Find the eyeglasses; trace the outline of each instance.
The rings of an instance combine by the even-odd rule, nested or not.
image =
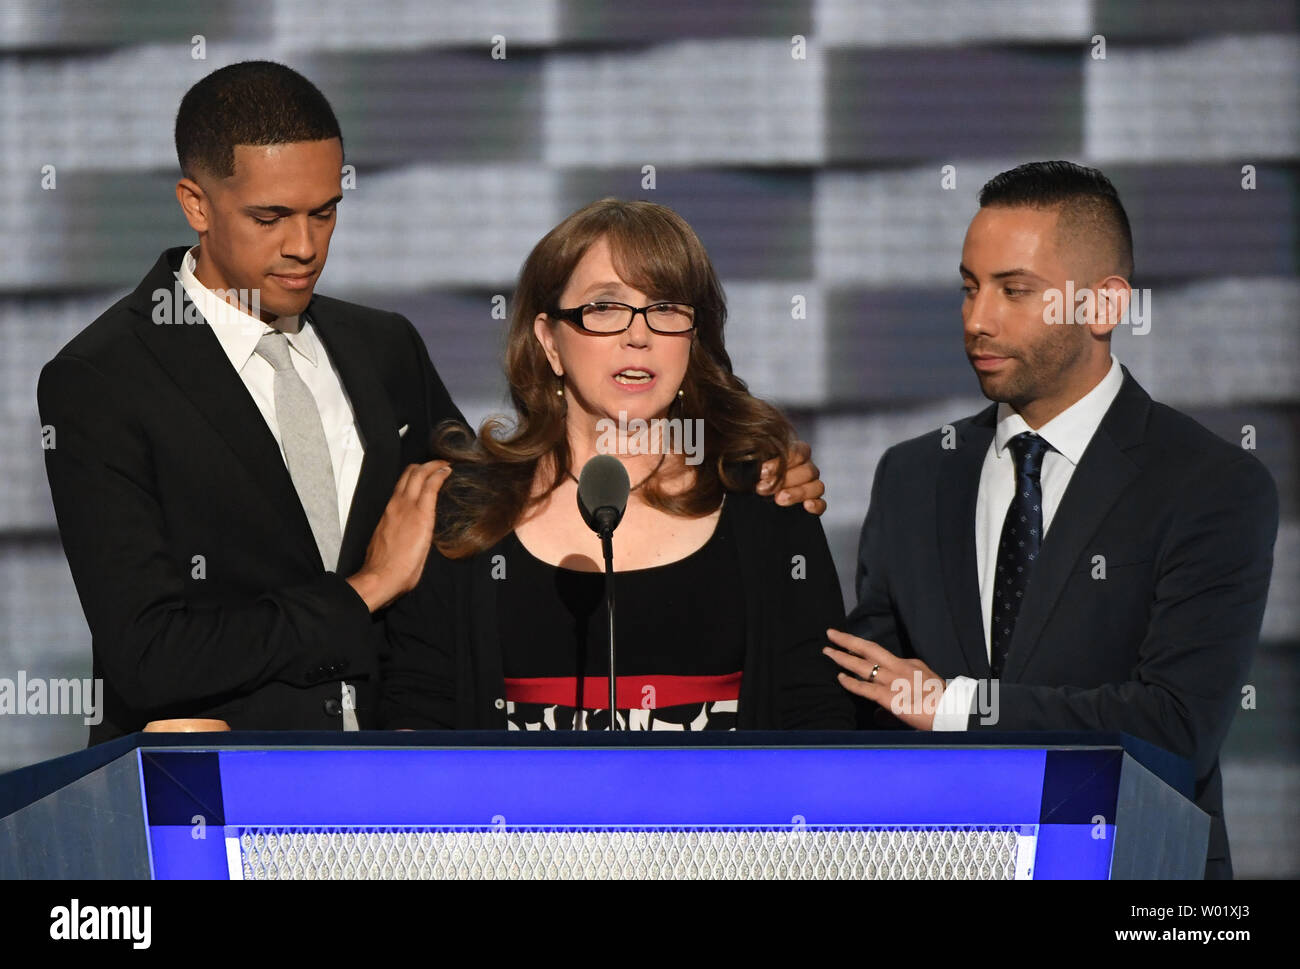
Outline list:
[[[643,314],[649,328],[654,332],[664,334],[679,334],[693,331],[695,309],[691,304],[671,302],[661,302],[638,308],[621,302],[599,301],[568,309],[555,309],[547,314],[553,318],[564,320],[575,324],[585,331],[600,334],[617,334],[629,329],[638,313]]]

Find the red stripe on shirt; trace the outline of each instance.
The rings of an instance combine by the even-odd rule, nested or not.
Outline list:
[[[739,699],[742,672],[711,676],[654,675],[644,676],[618,676],[616,684],[616,701],[619,709],[655,709],[687,704]],[[514,702],[575,707],[577,685],[575,677],[539,677],[535,678],[506,678],[506,700]],[[583,678],[583,702],[576,705],[588,709],[608,709],[608,677],[589,676]]]

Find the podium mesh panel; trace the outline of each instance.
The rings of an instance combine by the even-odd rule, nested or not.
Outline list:
[[[1011,827],[883,828],[760,828],[674,827],[630,829],[592,828],[438,828],[305,829],[265,827],[239,830],[239,857],[244,879],[858,879],[1014,879],[1016,871],[1017,828]]]

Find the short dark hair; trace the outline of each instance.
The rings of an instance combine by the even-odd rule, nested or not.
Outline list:
[[[1133,270],[1133,248],[1130,224],[1115,187],[1101,171],[1066,161],[1057,160],[1028,163],[997,175],[984,185],[979,196],[979,206],[1059,208],[1058,243],[1079,241],[1090,250],[1102,249],[1110,271],[1130,280]]]
[[[309,80],[285,65],[268,61],[243,61],[217,70],[197,82],[183,97],[175,123],[175,139],[178,159],[183,173],[192,179],[199,170],[224,179],[234,174],[234,146],[238,145],[271,145],[342,138],[338,122],[327,99]]]

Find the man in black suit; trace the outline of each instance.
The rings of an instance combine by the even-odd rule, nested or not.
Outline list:
[[[46,464],[59,530],[93,639],[94,676],[104,680],[104,718],[91,732],[91,744],[140,729],[150,720],[223,719],[234,729],[356,729],[373,726],[382,609],[416,584],[430,546],[436,500],[447,464],[430,460],[432,431],[442,420],[462,421],[411,322],[398,315],[315,295],[341,199],[342,137],[330,104],[311,82],[281,64],[254,61],[224,67],[198,82],[183,98],[175,126],[182,173],[175,194],[200,244],[165,251],[137,288],[70,341],[42,371],[37,395],[47,441]],[[783,503],[824,510],[818,473],[802,444],[789,456]],[[771,461],[761,490],[775,491]]]
[[[105,681],[103,721],[91,729],[91,744],[140,729],[151,719],[206,718],[225,720],[234,728],[355,729],[373,721],[379,610],[413,585],[423,565],[445,463],[429,462],[430,430],[443,420],[462,420],[409,320],[392,314],[312,294],[327,253],[340,195],[342,140],[332,109],[311,82],[281,65],[253,61],[216,71],[189,90],[177,114],[176,139],[182,171],[176,194],[200,244],[165,251],[137,288],[75,337],[42,371],[37,392],[42,423],[54,433],[45,463],[64,547],[93,638],[94,674]]]
[[[1114,188],[1102,173],[1064,162],[1028,163],[986,183],[962,252],[964,344],[985,396],[997,403],[974,416],[889,449],[879,462],[859,547],[858,603],[842,631],[829,632],[845,688],[918,729],[1125,731],[1190,759],[1196,768],[1196,803],[1212,817],[1206,877],[1231,877],[1218,753],[1239,702],[1263,618],[1278,522],[1278,497],[1272,478],[1255,457],[1151,398],[1110,353],[1110,336],[1129,304],[1132,250],[1128,221]],[[1079,305],[1059,301],[1073,291]]]

